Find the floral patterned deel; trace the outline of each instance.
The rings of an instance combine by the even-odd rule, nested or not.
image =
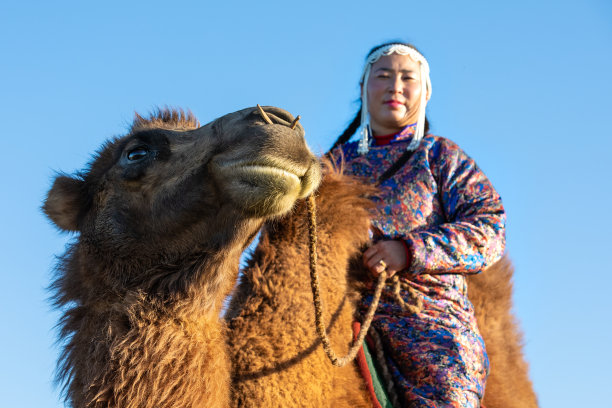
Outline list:
[[[419,407],[477,407],[483,395],[489,364],[483,340],[477,327],[472,304],[468,299],[465,273],[478,273],[502,257],[505,244],[505,213],[500,197],[476,163],[449,139],[427,134],[405,165],[381,185],[373,225],[383,233],[385,239],[400,239],[406,242],[412,256],[412,264],[398,275],[401,280],[415,289],[423,299],[424,309],[416,315],[405,311],[397,304],[390,284],[385,288],[372,325],[382,339],[390,369],[405,405]],[[376,183],[382,173],[391,166],[409,145],[414,127],[410,126],[399,134],[391,143],[383,146],[371,146],[367,155],[357,154],[357,143],[351,142],[339,147],[332,152],[333,157],[343,158],[345,171],[364,178],[367,182]],[[361,309],[364,314],[371,301],[374,281],[368,283],[369,291],[362,300]],[[409,292],[401,291],[405,301],[411,302]]]

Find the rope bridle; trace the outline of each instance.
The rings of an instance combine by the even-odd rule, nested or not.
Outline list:
[[[362,346],[378,306],[381,294],[387,279],[387,273],[386,269],[379,275],[372,301],[367,311],[358,335],[352,344],[347,354],[343,357],[338,357],[331,347],[330,341],[322,321],[322,310],[317,269],[316,238],[316,205],[313,193],[307,199],[309,230],[309,240],[311,285],[315,310],[315,322],[316,330],[320,338],[325,352],[333,365],[342,367],[354,359]],[[419,313],[423,308],[423,300],[416,290],[409,285],[400,281],[399,276],[395,275],[391,278],[394,285],[394,294],[401,308],[415,314]],[[407,150],[377,179],[376,186],[380,186],[385,181],[394,175],[410,158],[415,150]],[[409,291],[411,299],[416,299],[416,305],[407,304],[402,298],[400,292],[402,288]]]
[[[379,275],[372,301],[368,309],[358,335],[352,344],[347,354],[343,357],[338,357],[333,350],[322,319],[323,314],[319,286],[319,282],[317,270],[316,235],[316,207],[314,195],[310,195],[307,200],[309,228],[309,243],[311,287],[313,295],[313,301],[315,309],[315,322],[316,330],[321,340],[325,352],[333,365],[338,367],[342,367],[354,359],[362,346],[370,326],[379,303],[380,297],[387,280],[387,271],[385,270]],[[394,293],[399,303],[402,308],[416,314],[421,311],[423,306],[421,297],[416,295],[416,290],[407,285],[402,285],[397,275],[393,277],[393,281],[395,288]],[[400,297],[400,291],[402,286],[411,292],[411,297],[417,299],[417,305],[412,305],[407,303]]]
[[[326,332],[325,326],[322,321],[322,308],[319,287],[319,282],[317,270],[316,235],[316,207],[314,195],[311,194],[307,200],[308,207],[309,235],[310,265],[311,286],[313,294],[313,299],[315,310],[315,323],[317,332],[320,338],[325,352],[333,365],[341,367],[352,361],[356,356],[362,345],[373,318],[376,309],[387,277],[387,272],[383,271],[379,276],[372,303],[367,312],[366,316],[356,340],[354,341],[347,354],[343,357],[338,357],[331,347],[330,340]]]

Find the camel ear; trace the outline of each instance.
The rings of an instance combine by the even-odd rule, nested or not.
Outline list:
[[[52,187],[49,192],[42,208],[44,212],[56,226],[65,231],[78,231],[79,218],[83,211],[87,205],[88,200],[85,181],[79,178],[75,178],[63,175],[59,175],[55,180]]]

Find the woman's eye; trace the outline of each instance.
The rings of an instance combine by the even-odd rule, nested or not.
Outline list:
[[[143,147],[139,147],[132,150],[128,152],[127,156],[128,160],[132,161],[136,161],[144,159],[149,153],[148,149]]]

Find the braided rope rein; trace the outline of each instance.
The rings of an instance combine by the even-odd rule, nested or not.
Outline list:
[[[316,205],[313,193],[307,199],[308,214],[310,267],[311,287],[313,295],[313,301],[315,309],[315,322],[316,330],[321,340],[325,352],[333,365],[339,367],[343,367],[354,359],[362,346],[371,324],[376,310],[378,306],[381,294],[387,278],[387,271],[385,270],[379,275],[373,296],[372,302],[369,307],[366,314],[357,337],[352,343],[348,353],[343,357],[338,357],[333,350],[322,319],[323,314],[319,286],[319,282],[317,270],[317,260],[316,245],[317,241],[316,222]],[[395,285],[394,294],[402,308],[416,314],[423,309],[423,302],[421,297],[417,295],[416,290],[408,285],[402,284],[396,274],[392,279]],[[417,299],[417,305],[410,305],[403,300],[400,295],[400,291],[402,287],[409,291],[413,298]]]
[[[406,310],[414,314],[420,313],[423,309],[423,300],[422,296],[419,296],[418,291],[408,284],[400,280],[397,274],[392,277],[392,281],[394,285],[394,294],[397,301],[403,310]],[[400,293],[401,289],[407,290],[410,294],[411,299],[416,299],[416,304],[410,304],[404,301]]]
[[[310,269],[311,285],[315,310],[315,323],[317,332],[320,338],[325,352],[333,365],[338,367],[342,367],[353,360],[356,356],[360,349],[370,326],[382,292],[387,275],[387,271],[383,271],[379,276],[372,303],[369,308],[356,340],[354,340],[347,354],[343,357],[338,357],[331,347],[331,343],[322,320],[323,315],[319,288],[319,281],[317,272],[316,233],[316,206],[314,196],[312,193],[307,199],[308,209],[309,231]]]

